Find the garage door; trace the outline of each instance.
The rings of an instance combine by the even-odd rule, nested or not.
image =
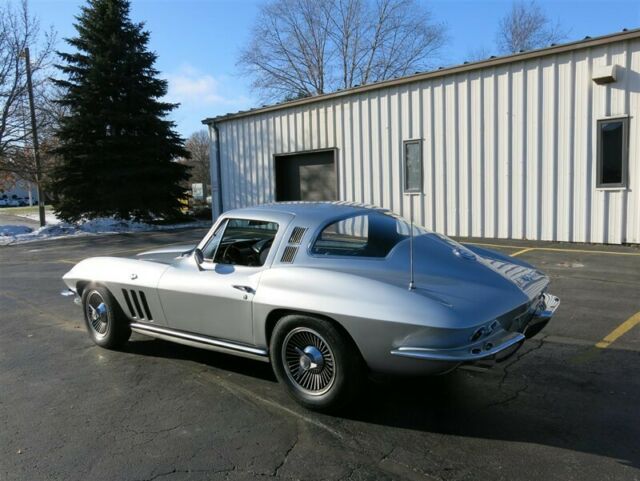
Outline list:
[[[290,201],[301,200],[308,201],[337,200],[337,182],[334,150],[328,151],[275,156],[276,176],[276,201]]]

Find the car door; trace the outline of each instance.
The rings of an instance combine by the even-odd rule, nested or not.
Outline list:
[[[230,233],[234,219],[223,219],[202,248],[204,261],[198,264],[194,256],[188,257],[168,269],[160,280],[158,289],[166,318],[170,327],[219,339],[251,344],[253,343],[252,301],[258,288],[260,276],[268,264],[266,256],[262,265],[245,265],[237,259],[235,263],[224,257],[222,249],[228,250],[232,244],[241,244],[245,249],[251,242],[251,229],[247,229],[246,239],[237,239],[237,232]],[[276,232],[257,232],[255,236],[266,235],[273,235],[272,242],[274,242]],[[248,219],[241,219],[245,222],[264,223],[267,221],[252,221]]]

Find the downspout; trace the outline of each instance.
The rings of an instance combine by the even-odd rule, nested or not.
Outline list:
[[[210,169],[212,189],[217,188],[216,193],[215,191],[216,197],[217,208],[212,208],[212,217],[214,221],[223,211],[222,178],[221,180],[220,140],[219,131],[216,123],[212,121],[209,123],[212,145],[213,161],[215,165],[215,169]],[[214,171],[215,173],[215,179],[214,176]]]

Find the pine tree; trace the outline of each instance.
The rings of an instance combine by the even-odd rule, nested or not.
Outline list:
[[[90,0],[82,9],[75,25],[78,35],[66,41],[75,49],[75,53],[58,53],[64,64],[57,66],[66,78],[55,82],[65,91],[60,101],[70,112],[62,121],[57,134],[61,145],[57,150],[61,160],[54,173],[53,189],[59,199],[54,207],[59,217],[71,221],[102,216],[148,220],[156,217],[169,218],[179,213],[180,199],[185,193],[180,183],[188,178],[187,168],[173,159],[189,157],[182,140],[174,130],[175,124],[165,118],[177,105],[160,101],[167,91],[167,81],[157,78],[159,72],[153,67],[157,56],[147,49],[149,34],[142,23],[133,23],[129,17],[130,5],[128,0]]]

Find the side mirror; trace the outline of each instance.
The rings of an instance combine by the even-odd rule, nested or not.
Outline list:
[[[204,256],[202,250],[198,248],[194,248],[194,258],[199,269],[201,270],[200,265],[202,264],[204,260]]]

